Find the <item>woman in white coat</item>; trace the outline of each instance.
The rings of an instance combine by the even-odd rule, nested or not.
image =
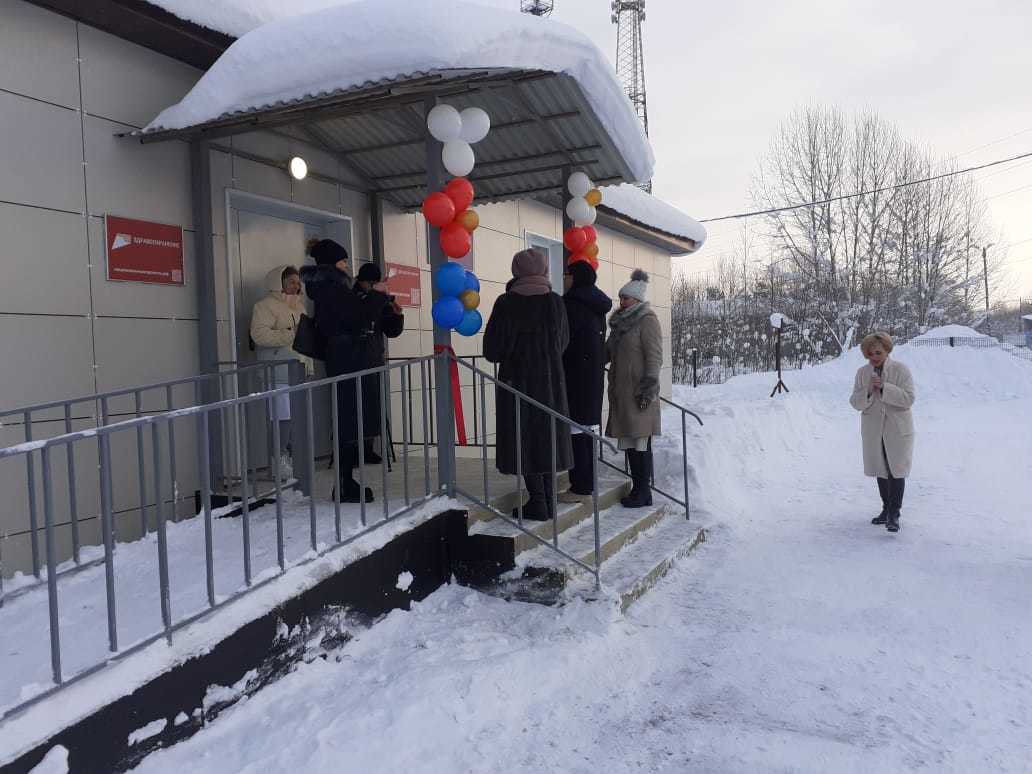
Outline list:
[[[914,438],[914,428],[911,410],[915,397],[912,375],[905,365],[889,357],[894,345],[888,333],[878,332],[865,337],[861,344],[861,350],[869,362],[857,371],[850,403],[861,415],[861,432],[865,475],[877,478],[883,506],[881,513],[872,520],[873,525],[885,524],[889,532],[898,532],[900,514],[906,478],[910,473]]]
[[[315,368],[312,360],[294,351],[292,347],[296,328],[301,316],[305,311],[304,300],[301,294],[302,286],[298,270],[289,264],[272,269],[266,276],[265,282],[268,294],[253,306],[250,333],[259,360],[276,361],[296,359],[304,365],[306,376],[310,376]],[[281,467],[287,465],[285,473],[289,474],[290,428],[290,404],[289,395],[282,395],[277,397],[276,410],[280,423]],[[278,367],[275,371],[275,387],[282,387],[289,383],[286,367]]]

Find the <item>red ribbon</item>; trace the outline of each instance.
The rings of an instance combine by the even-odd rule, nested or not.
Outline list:
[[[454,412],[457,440],[459,444],[463,446],[467,445],[467,439],[465,427],[460,382],[455,352],[451,346],[443,345],[434,345],[435,356],[447,351],[449,357],[449,365],[452,399]]]

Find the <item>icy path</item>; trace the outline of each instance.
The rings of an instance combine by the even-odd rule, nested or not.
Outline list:
[[[789,375],[790,395],[771,402],[767,376],[750,377],[690,395],[708,421],[690,454],[705,499],[711,539],[623,617],[607,604],[575,601],[560,609],[508,603],[452,585],[406,613],[396,611],[343,649],[337,662],[310,664],[229,711],[197,737],[148,759],[139,771],[628,772],[714,772],[1027,771],[1032,759],[1032,532],[1028,516],[1032,502],[1032,367],[997,353],[930,350],[899,354],[913,368],[919,391],[917,460],[897,537],[872,525],[874,484],[860,476],[856,417],[845,402],[855,361]]]

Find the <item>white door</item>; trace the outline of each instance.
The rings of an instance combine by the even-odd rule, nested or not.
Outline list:
[[[553,291],[560,295],[563,295],[563,275],[565,255],[562,243],[552,239],[527,232],[527,247],[535,247],[545,252],[549,258],[549,277]]]

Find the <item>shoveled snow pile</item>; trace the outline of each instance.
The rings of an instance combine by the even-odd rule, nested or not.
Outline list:
[[[696,248],[701,247],[708,235],[704,226],[675,207],[633,185],[627,183],[601,188],[603,195],[602,206],[614,210],[639,222],[670,234],[690,239],[696,242]]]
[[[360,0],[354,3],[269,22],[238,39],[178,104],[163,111],[144,131],[179,129],[204,123],[228,115],[395,78],[449,69],[510,68],[564,73],[576,80],[594,112],[611,133],[616,146],[637,180],[651,179],[655,160],[648,139],[608,60],[586,35],[567,25],[514,11],[500,10],[457,0]]]
[[[605,599],[548,607],[505,601],[453,585],[359,633],[336,660],[316,660],[223,714],[193,738],[144,760],[141,772],[306,771],[707,772],[1026,771],[1032,756],[1032,666],[1028,582],[1032,568],[1029,463],[1032,458],[1032,365],[997,350],[900,347],[892,355],[911,367],[917,387],[915,460],[898,536],[868,523],[879,507],[875,484],[861,474],[858,414],[847,403],[855,369],[864,362],[856,351],[822,367],[784,373],[791,393],[768,398],[775,376],[756,373],[713,387],[676,389],[678,400],[703,414],[706,426],[689,428],[688,448],[694,519],[708,527],[709,540],[623,616]],[[667,409],[655,459],[664,488],[680,486],[680,418]]]
[[[917,341],[950,338],[967,338],[986,339],[991,337],[980,333],[970,327],[957,324],[951,324],[932,329],[912,339]]]

